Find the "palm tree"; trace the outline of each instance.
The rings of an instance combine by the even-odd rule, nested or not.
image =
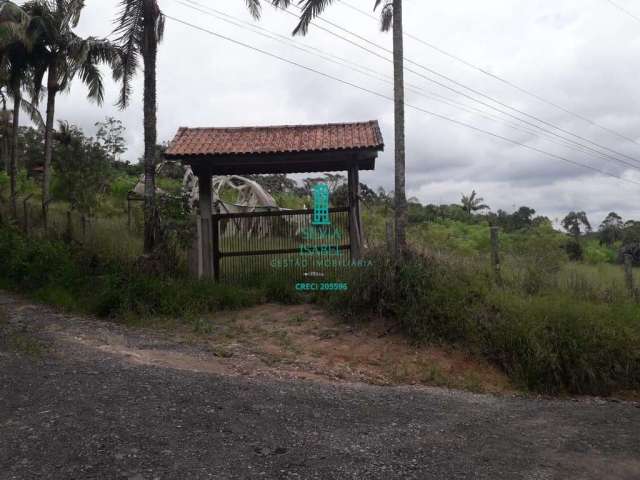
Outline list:
[[[395,240],[396,254],[398,258],[406,248],[406,228],[408,221],[408,216],[405,186],[405,119],[404,96],[404,70],[402,0],[375,0],[374,10],[381,6],[381,31],[393,30],[394,96],[395,153],[395,185],[394,189],[395,219]],[[326,7],[333,3],[333,0],[305,0],[298,26],[294,29],[293,34],[306,34],[311,21],[322,13]],[[274,5],[286,7],[292,0],[273,0]]]
[[[477,197],[477,194],[474,189],[469,196],[463,194],[461,200],[462,207],[465,212],[470,216],[473,212],[491,209],[488,205],[481,203],[485,200],[481,197]]]
[[[144,234],[144,252],[149,253],[154,247],[157,228],[156,221],[155,182],[155,167],[157,132],[157,111],[156,78],[157,48],[163,37],[165,20],[157,0],[120,0],[121,9],[119,13],[115,32],[118,36],[117,42],[121,49],[121,58],[119,66],[115,71],[116,78],[122,80],[122,84],[119,105],[124,109],[128,104],[132,89],[131,84],[141,57],[144,65],[144,88],[143,99],[144,121],[144,170],[145,174],[144,189],[144,215],[145,219]],[[260,0],[245,0],[248,8],[254,18],[260,18]]]
[[[139,63],[139,57],[142,56],[144,67],[144,93],[143,97],[144,125],[144,170],[145,174],[144,191],[144,250],[147,254],[154,248],[156,229],[155,220],[155,148],[157,137],[156,68],[158,43],[162,40],[164,29],[164,17],[156,0],[121,0],[121,7],[115,32],[118,36],[117,42],[122,50],[120,64],[116,70],[116,77],[123,80],[119,103],[121,108],[127,108],[132,89],[131,84]]]
[[[6,87],[7,93],[13,100],[12,127],[10,145],[10,159],[9,163],[10,181],[10,199],[12,215],[17,217],[17,175],[18,131],[21,105],[24,105],[22,94],[22,89],[26,86],[31,67],[31,59],[32,41],[29,26],[29,17],[23,10],[12,2],[4,1],[0,3],[0,73],[2,86]]]
[[[41,80],[47,74],[47,97],[46,122],[44,140],[44,167],[42,209],[45,229],[47,225],[47,213],[50,196],[51,166],[56,97],[62,91],[68,89],[73,79],[77,76],[89,87],[88,98],[102,104],[104,97],[104,88],[98,64],[107,63],[115,68],[118,50],[109,40],[92,37],[81,38],[72,31],[77,26],[84,6],[84,0],[69,0],[53,2],[45,0],[31,0],[22,7],[31,18],[31,27],[36,33],[36,45],[34,49],[34,62],[35,66],[34,79],[36,96],[39,92]]]

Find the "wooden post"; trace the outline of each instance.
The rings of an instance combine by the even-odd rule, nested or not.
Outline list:
[[[85,214],[82,214],[81,217],[82,238],[83,243],[87,242],[86,241],[86,218]]]
[[[219,234],[219,218],[217,214],[212,216],[212,240],[213,268],[214,278],[217,283],[220,279],[220,257]]]
[[[386,233],[387,247],[389,252],[395,251],[394,246],[394,238],[395,238],[393,229],[394,225],[394,222],[390,220],[389,219],[386,223]]]
[[[493,226],[490,228],[491,236],[491,256],[492,266],[496,275],[496,279],[500,284],[501,280],[500,262],[499,251],[499,227]]]
[[[188,252],[188,257],[189,271],[190,275],[196,278],[200,278],[202,274],[201,228],[200,216],[195,215],[195,234],[191,245]]]
[[[633,273],[633,256],[628,253],[624,255],[624,261],[625,281],[628,289],[631,295],[635,298],[636,296]]]
[[[68,210],[66,214],[67,220],[67,227],[66,234],[68,238],[68,241],[71,242],[73,238],[72,219],[72,214],[71,210]]]
[[[28,236],[30,232],[30,212],[28,204],[28,200],[32,197],[33,194],[29,194],[23,201],[24,219],[24,230],[26,235]]]
[[[131,200],[128,193],[127,198],[127,216],[128,216],[127,220],[128,230],[131,231],[132,225],[132,215],[131,204]]]
[[[358,208],[359,198],[358,192],[359,186],[359,174],[357,165],[349,167],[348,174],[348,186],[349,208],[349,230],[350,242],[351,258],[356,260],[361,258],[361,227],[359,223],[359,206]]]
[[[214,277],[213,264],[212,217],[212,197],[211,174],[207,172],[198,174],[199,188],[199,203],[201,227],[201,247],[203,263],[202,276],[209,279]]]

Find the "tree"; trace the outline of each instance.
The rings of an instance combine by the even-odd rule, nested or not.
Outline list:
[[[118,51],[112,43],[105,39],[98,39],[94,37],[82,38],[74,33],[73,29],[77,27],[84,5],[84,0],[61,0],[53,2],[46,0],[31,0],[24,4],[24,9],[31,18],[31,27],[37,34],[34,52],[34,88],[37,96],[42,79],[47,75],[47,96],[46,119],[44,142],[44,167],[42,209],[45,229],[47,225],[47,213],[50,200],[51,164],[53,142],[56,96],[69,87],[72,80],[77,76],[89,87],[88,98],[102,104],[104,97],[104,88],[100,71],[98,65],[104,62],[115,67]]]
[[[127,149],[124,137],[125,128],[120,120],[116,119],[113,117],[106,117],[105,121],[94,123],[97,128],[96,139],[103,147],[107,151],[112,162],[119,161],[120,155],[124,153]]]
[[[13,101],[11,136],[9,144],[10,155],[9,166],[10,182],[11,210],[14,218],[17,214],[17,169],[18,133],[21,105],[23,104],[22,91],[26,84],[30,71],[32,58],[31,54],[32,44],[31,32],[29,28],[29,17],[23,10],[13,3],[4,1],[0,5],[0,64],[3,86],[6,86],[7,93]]]
[[[381,6],[381,30],[386,32],[392,29],[393,35],[394,94],[395,161],[394,197],[395,223],[395,237],[396,255],[399,259],[401,254],[406,248],[406,229],[408,222],[408,208],[405,189],[405,116],[404,93],[404,55],[402,9],[402,0],[374,0],[374,10]],[[311,21],[322,13],[327,6],[331,4],[334,0],[305,0],[303,5],[299,23],[293,31],[294,35],[307,33]],[[291,0],[273,0],[273,4],[277,6],[287,6]]]
[[[110,163],[109,154],[100,143],[91,138],[86,137],[79,128],[66,122],[60,122],[58,130],[54,136],[55,144],[52,160],[55,165],[57,174],[53,189],[57,197],[69,202],[72,208],[89,215],[94,212],[98,202],[98,195],[106,189],[110,175]]]
[[[599,234],[600,244],[602,244],[610,246],[617,241],[622,239],[624,227],[624,223],[621,217],[616,212],[610,212],[600,225],[599,228]]]
[[[513,221],[513,225],[515,229],[525,229],[530,228],[533,224],[533,217],[536,213],[535,209],[525,206],[521,206],[517,211],[512,214]]]
[[[474,189],[469,196],[465,195],[462,195],[461,202],[463,210],[470,216],[474,212],[488,209],[490,208],[488,205],[481,203],[485,200],[481,197],[477,197],[477,194]]]
[[[576,212],[572,211],[562,220],[562,225],[565,230],[577,240],[581,236],[584,229],[585,234],[591,231],[591,226],[588,220],[586,213],[583,211]]]
[[[640,244],[640,222],[633,220],[628,220],[624,225],[622,240],[624,245],[633,244]]]
[[[157,231],[156,219],[157,215],[155,197],[155,157],[157,137],[157,102],[156,79],[157,50],[163,36],[165,19],[156,0],[121,0],[121,10],[116,21],[117,25],[115,32],[118,36],[117,43],[121,49],[120,65],[115,70],[116,78],[121,79],[122,83],[119,104],[121,108],[127,108],[132,90],[131,85],[139,63],[140,55],[144,65],[144,88],[143,99],[144,133],[144,251],[149,254],[154,248]]]

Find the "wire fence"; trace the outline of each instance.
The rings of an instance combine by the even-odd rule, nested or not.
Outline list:
[[[8,201],[0,204],[0,210],[3,218],[12,219],[27,236],[35,238],[45,238],[55,240],[61,240],[83,246],[98,254],[117,259],[132,260],[142,255],[142,241],[143,217],[141,209],[134,209],[129,222],[126,211],[116,212],[109,216],[91,216],[69,208],[67,204],[61,203],[53,203],[48,206],[47,225],[45,230],[42,207],[41,203],[30,196],[18,198],[16,217],[12,215]]]

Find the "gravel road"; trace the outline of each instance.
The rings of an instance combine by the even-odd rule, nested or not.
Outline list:
[[[125,357],[72,340],[80,328],[111,332],[138,346],[143,339],[123,327],[89,318],[68,317],[5,293],[0,293],[0,307],[5,313],[0,338],[0,479],[344,479],[640,479],[640,409],[636,403],[603,401],[598,399],[558,400],[488,396],[434,388],[388,387],[227,375],[180,370],[136,363]],[[46,353],[35,359],[11,348],[11,334],[33,335],[48,346]]]

